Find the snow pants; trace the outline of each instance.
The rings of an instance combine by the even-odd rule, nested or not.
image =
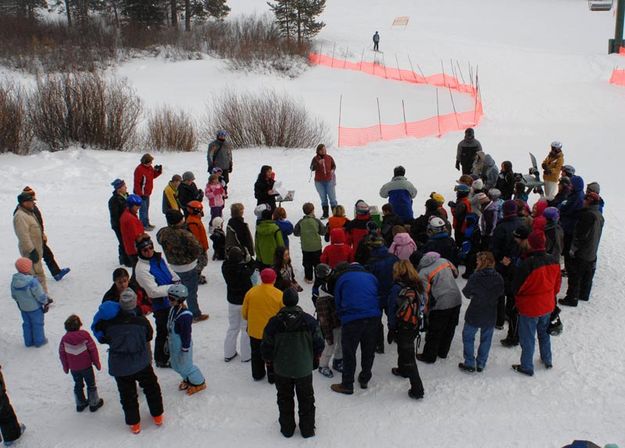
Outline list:
[[[423,352],[423,356],[426,362],[434,363],[437,358],[446,358],[450,349],[451,344],[455,333],[455,329],[459,321],[460,306],[449,309],[430,311],[429,316],[428,325]]]
[[[185,381],[191,385],[196,386],[203,384],[206,380],[197,366],[193,364],[193,348],[192,344],[187,352],[182,351],[182,345],[180,336],[175,332],[172,325],[170,324],[168,337],[169,359],[171,366],[182,378]]]
[[[275,383],[277,391],[277,402],[279,410],[279,420],[281,433],[288,437],[292,435],[295,429],[296,425],[294,413],[294,396],[297,395],[298,404],[299,424],[300,430],[303,437],[310,437],[314,435],[315,421],[315,404],[312,374],[305,377],[294,379],[275,375]]]
[[[157,364],[165,364],[169,361],[169,356],[165,351],[165,347],[167,339],[167,325],[169,310],[167,307],[167,309],[155,310],[153,312],[156,330],[156,335],[154,339],[154,359]]]
[[[266,364],[262,357],[260,348],[262,340],[251,337],[249,337],[250,341],[251,353],[251,366],[253,379],[256,381],[262,380],[267,373],[268,382],[273,383],[275,379],[273,368],[271,364]]]
[[[18,421],[7,394],[3,392],[0,396],[0,431],[4,442],[11,442],[17,440],[21,435],[21,430]]]
[[[115,378],[120,396],[120,400],[125,416],[125,421],[127,425],[133,425],[140,422],[139,404],[136,383],[142,388],[147,401],[150,413],[154,417],[159,416],[163,414],[163,406],[160,386],[151,365],[132,375]]]
[[[423,384],[419,374],[416,359],[415,340],[418,334],[418,329],[406,329],[398,328],[396,337],[398,357],[398,368],[401,375],[405,377],[409,378],[412,392],[417,396],[423,396],[424,392]]]
[[[187,287],[188,292],[188,296],[186,300],[188,308],[192,313],[194,318],[201,315],[201,311],[199,307],[197,294],[198,290],[199,278],[199,273],[195,268],[188,271],[182,272],[175,272],[179,276],[182,284]]]
[[[56,262],[54,255],[52,251],[45,242],[43,245],[43,259],[47,266],[50,272],[53,277],[60,273],[60,268]]]
[[[44,315],[43,310],[40,308],[36,310],[28,312],[21,311],[23,322],[22,326],[24,342],[26,347],[30,347],[32,346],[39,347],[43,345],[47,342],[44,330]]]
[[[247,333],[247,322],[242,318],[241,311],[242,306],[228,303],[228,322],[229,324],[224,342],[224,358],[232,358],[236,353],[236,341],[238,336],[240,339],[240,349],[241,361],[246,362],[250,360],[251,352],[249,337]]]
[[[568,288],[566,293],[566,297],[572,300],[577,300],[588,301],[591,292],[592,284],[596,268],[596,261],[588,261],[574,258],[570,261],[567,273],[568,275]]]

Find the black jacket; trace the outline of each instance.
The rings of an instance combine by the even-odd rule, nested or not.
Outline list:
[[[255,255],[253,239],[247,223],[244,222],[243,218],[238,217],[236,218],[232,218],[227,222],[225,248],[227,253],[230,248],[236,245],[244,251],[246,250],[252,258]]]
[[[578,220],[575,226],[571,248],[571,254],[576,258],[593,263],[597,258],[597,253],[604,223],[604,219],[599,210],[599,205],[591,205],[580,210],[578,216]]]
[[[257,200],[257,205],[264,204],[268,204],[273,211],[276,207],[276,195],[270,194],[269,195],[269,191],[273,189],[274,183],[275,183],[273,179],[258,179],[254,185],[254,195]]]
[[[110,218],[111,228],[114,230],[120,230],[120,218],[122,214],[126,208],[126,198],[119,194],[114,193],[111,197],[108,202],[108,206],[110,214]]]
[[[501,191],[501,199],[506,200],[511,199],[514,192],[514,186],[516,182],[514,172],[500,172],[496,184],[496,188]]]
[[[197,188],[196,184],[192,183],[189,185],[183,182],[178,186],[178,199],[181,206],[184,212],[185,216],[188,214],[187,207],[188,203],[195,200],[202,201],[203,197],[203,192]]]
[[[499,264],[504,257],[514,258],[514,257],[518,256],[518,246],[514,240],[513,231],[522,225],[521,221],[517,216],[509,218],[505,218],[496,225],[490,244],[490,248],[494,256],[497,263]]]
[[[499,297],[504,296],[504,281],[500,274],[493,269],[485,269],[476,271],[472,274],[462,292],[471,301],[465,314],[465,322],[472,326],[482,328],[495,326],[497,315],[497,306]]]
[[[558,222],[550,222],[548,221],[545,227],[544,231],[546,238],[546,253],[552,255],[555,259],[559,261],[562,254],[563,248],[563,243],[564,233],[561,227]]]
[[[382,217],[381,234],[384,240],[386,246],[388,247],[392,244],[393,240],[392,228],[396,225],[403,225],[403,220],[399,216],[395,214],[387,215]]]
[[[455,265],[458,266],[458,250],[455,241],[445,233],[441,233],[431,236],[425,245],[424,245],[410,257],[410,261],[415,267],[418,266],[419,262],[423,255],[429,252],[435,252]]]
[[[222,274],[227,286],[227,298],[228,302],[234,305],[242,305],[243,303],[244,297],[248,290],[252,288],[251,276],[254,271],[254,262],[242,263],[236,263],[226,259],[222,265]]]

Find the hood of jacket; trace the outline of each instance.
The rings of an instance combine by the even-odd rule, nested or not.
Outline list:
[[[118,302],[110,301],[106,301],[99,306],[98,311],[101,320],[110,320],[116,317],[120,313],[121,308]]]
[[[393,241],[396,245],[402,245],[400,246],[407,245],[413,243],[414,243],[409,233],[399,233],[394,236]]]
[[[34,278],[32,275],[20,273],[18,272],[13,275],[11,285],[11,289],[25,289],[32,283]]]
[[[584,191],[584,181],[582,177],[575,175],[574,174],[571,178],[571,182],[574,192],[578,193]]]
[[[486,154],[484,158],[484,165],[490,168],[495,166],[495,162],[493,158],[492,158],[490,154]]]
[[[543,215],[544,210],[548,207],[548,202],[543,200],[536,202],[536,217],[544,216]]]
[[[345,231],[341,228],[336,228],[331,230],[330,235],[330,240],[332,244],[344,244],[345,242]]]
[[[435,252],[427,252],[421,259],[419,263],[419,269],[421,269],[429,266],[437,262],[441,257],[439,253]]]

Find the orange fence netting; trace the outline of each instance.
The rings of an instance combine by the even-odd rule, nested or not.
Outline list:
[[[352,70],[391,80],[447,88],[462,93],[471,95],[474,99],[474,109],[466,112],[456,112],[432,117],[422,120],[396,124],[381,124],[360,128],[351,128],[339,126],[339,137],[338,146],[363,146],[371,142],[383,140],[393,140],[408,137],[421,138],[431,136],[438,136],[450,132],[463,130],[478,124],[483,115],[483,109],[478,89],[472,85],[462,83],[455,77],[444,73],[427,76],[418,74],[413,71],[390,67],[370,62],[352,62],[317,53],[310,53],[309,58],[311,63],[338,69]]]

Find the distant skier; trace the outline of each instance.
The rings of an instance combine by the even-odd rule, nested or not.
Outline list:
[[[373,36],[373,41],[374,45],[373,50],[375,51],[379,51],[379,45],[380,37],[378,32],[377,30]]]
[[[468,127],[465,131],[465,137],[458,145],[457,149],[456,162],[455,166],[458,171],[462,167],[462,174],[471,174],[472,168],[477,152],[482,151],[481,143],[475,138],[474,129]]]

